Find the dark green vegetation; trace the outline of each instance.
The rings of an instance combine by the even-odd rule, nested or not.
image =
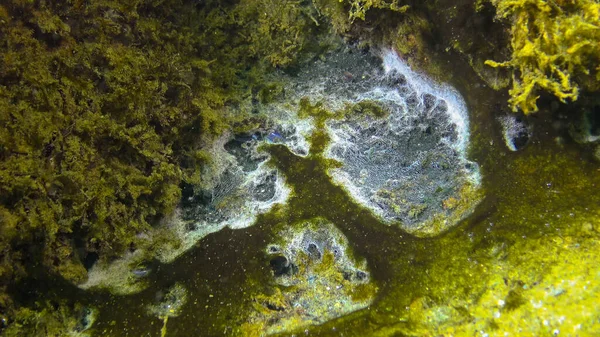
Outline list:
[[[138,245],[136,235],[148,230],[163,216],[170,213],[179,201],[181,182],[198,183],[201,165],[210,159],[199,149],[223,130],[235,116],[225,115],[225,108],[251,95],[265,68],[287,64],[308,45],[311,30],[316,26],[302,8],[291,3],[278,4],[280,10],[272,12],[273,1],[245,1],[233,3],[214,1],[108,1],[53,3],[14,0],[0,6],[0,236],[0,309],[9,318],[14,317],[13,305],[2,289],[8,284],[39,268],[59,275],[72,282],[79,282],[87,277],[83,262],[115,257]]]
[[[504,21],[495,21],[495,5],[504,1],[398,1],[394,2],[315,0],[313,4],[270,0],[213,1],[139,0],[54,3],[43,1],[9,0],[0,5],[0,310],[7,335],[60,335],[81,325],[82,306],[76,301],[101,308],[96,334],[119,335],[126,328],[135,336],[148,330],[158,335],[163,322],[147,318],[142,306],[152,303],[156,291],[178,280],[195,291],[180,317],[169,320],[170,335],[243,333],[229,322],[250,307],[252,297],[268,290],[268,265],[260,251],[276,224],[325,215],[344,232],[358,253],[368,259],[382,294],[373,308],[316,328],[320,332],[340,331],[362,335],[367,332],[391,335],[422,328],[419,317],[409,317],[404,307],[432,307],[458,294],[475,299],[491,272],[487,262],[518,241],[531,250],[539,238],[555,238],[556,228],[569,233],[568,213],[582,214],[598,204],[596,167],[571,144],[560,148],[551,137],[537,137],[532,147],[516,155],[505,153],[491,122],[507,98],[492,91],[473,89],[474,73],[459,79],[471,69],[491,88],[500,89],[511,83],[509,71],[485,66],[485,60],[512,60],[511,67],[535,71],[536,60],[511,53],[511,28],[514,22],[508,13]],[[326,51],[329,22],[336,32],[365,45],[393,45],[411,64],[452,82],[469,95],[477,145],[473,151],[485,174],[488,199],[470,220],[453,232],[436,239],[417,239],[385,226],[350,201],[341,188],[331,184],[323,169],[328,165],[317,157],[296,158],[280,147],[274,150],[276,164],[285,172],[297,193],[284,216],[276,211],[259,219],[258,226],[239,232],[227,230],[206,238],[199,247],[154,276],[154,285],[138,297],[118,297],[78,291],[70,283],[86,278],[85,265],[98,258],[110,259],[138,246],[137,235],[152,229],[161,217],[170,213],[179,201],[181,182],[200,184],[198,172],[209,159],[202,146],[231,125],[239,126],[245,99],[269,100],[270,86],[262,82],[263,73],[275,65],[293,72],[300,58],[310,58]],[[538,134],[565,135],[548,127],[550,121],[544,116]],[[582,88],[596,91],[599,79],[579,73],[586,81]],[[593,91],[580,93],[585,108],[595,104]],[[536,6],[508,10],[530,19]],[[509,307],[522,305],[519,292],[510,290]],[[458,304],[455,311],[468,322],[473,317]],[[544,225],[558,213],[564,217],[548,230]],[[552,98],[544,97],[539,109],[547,111]],[[489,235],[485,223],[495,223],[494,232]],[[450,71],[444,62],[462,63]],[[576,69],[590,61],[578,58]],[[239,107],[239,116],[227,113]],[[316,147],[325,143],[316,136]],[[516,253],[507,259],[519,261]],[[532,108],[530,94],[525,102]],[[473,266],[474,255],[481,264]],[[495,146],[485,147],[493,139]]]

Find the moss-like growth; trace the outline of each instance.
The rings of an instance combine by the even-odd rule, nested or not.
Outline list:
[[[411,7],[405,4],[401,5],[399,0],[386,1],[384,0],[352,0],[347,2],[350,6],[349,15],[349,19],[353,21],[357,19],[365,20],[365,16],[367,11],[372,8],[387,9],[401,13],[405,12]]]
[[[37,302],[34,308],[22,308],[17,311],[15,316],[15,320],[7,329],[3,331],[3,336],[11,337],[14,336],[46,336],[50,337],[73,336],[83,337],[88,335],[86,331],[94,321],[96,312],[79,304],[71,305],[65,302],[61,302],[45,301],[47,302]]]
[[[498,18],[511,18],[511,33],[512,59],[505,62],[485,61],[491,67],[508,67],[514,71],[509,103],[514,111],[520,110],[527,114],[538,110],[536,102],[539,96],[539,90],[548,91],[563,102],[577,99],[581,87],[595,90],[599,88],[600,72],[600,2],[592,0],[549,2],[541,0],[491,0],[497,8]]]
[[[267,59],[273,66],[283,66],[288,65],[295,60],[297,54],[309,43],[311,32],[319,25],[311,6],[300,6],[296,1],[265,0],[261,1],[249,0],[242,0],[231,13],[238,18],[237,22],[244,28],[238,32],[250,41],[248,50],[251,55]]]
[[[0,122],[3,126],[0,135],[0,203],[2,207],[2,248],[6,263],[18,265],[25,256],[17,251],[34,242],[41,248],[43,266],[74,282],[84,280],[86,272],[81,262],[87,251],[107,256],[119,253],[135,244],[137,234],[148,229],[157,218],[172,211],[180,196],[179,184],[186,174],[178,167],[190,154],[178,144],[181,130],[197,121],[205,127],[198,132],[207,136],[219,131],[219,120],[212,117],[219,104],[209,101],[201,88],[209,81],[204,69],[195,67],[203,61],[195,53],[189,29],[179,26],[177,22],[162,22],[149,14],[159,8],[141,2],[126,7],[110,1],[86,7],[10,1],[0,9],[2,42],[0,72]],[[3,273],[2,278],[9,280],[15,275]],[[158,30],[161,25],[171,28]],[[180,33],[173,33],[178,26]]]
[[[88,256],[88,266],[98,258],[107,260],[148,244],[144,239],[159,219],[172,212],[180,199],[182,182],[200,184],[200,169],[210,161],[203,147],[228,127],[233,118],[226,107],[235,105],[254,87],[260,87],[264,70],[272,66],[291,65],[315,38],[312,30],[317,24],[309,7],[290,1],[202,1],[96,1],[90,5],[77,1],[66,4],[9,0],[0,5],[0,224],[0,284],[6,285],[27,274],[29,268],[52,272],[78,284],[87,277],[83,262]],[[2,312],[11,313],[14,303],[8,300],[0,302]],[[264,89],[261,99],[267,100],[276,93]]]

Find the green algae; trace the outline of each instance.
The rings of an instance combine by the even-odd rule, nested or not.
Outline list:
[[[103,313],[94,331],[96,335],[159,335],[163,321],[152,320],[140,307],[153,301],[156,290],[168,288],[168,283],[181,279],[193,290],[190,301],[181,316],[169,321],[168,336],[209,335],[260,335],[260,331],[244,325],[248,312],[255,309],[252,299],[268,291],[268,262],[260,253],[265,242],[271,242],[271,233],[282,219],[293,221],[319,216],[331,218],[349,238],[354,251],[366,258],[373,267],[375,279],[382,287],[376,303],[370,308],[310,329],[312,335],[408,335],[415,336],[472,334],[486,331],[490,334],[540,335],[553,333],[557,329],[566,334],[593,335],[598,334],[597,297],[598,233],[597,214],[593,212],[598,203],[597,189],[598,181],[597,165],[585,162],[575,149],[555,147],[551,139],[542,139],[522,153],[511,154],[501,149],[499,140],[491,149],[484,149],[482,140],[475,151],[481,159],[488,198],[477,211],[458,228],[437,238],[419,239],[401,231],[384,225],[350,200],[342,189],[333,185],[323,171],[335,164],[318,158],[298,159],[281,147],[273,148],[274,161],[287,176],[295,193],[288,207],[277,207],[273,212],[258,219],[256,228],[238,231],[227,230],[210,236],[198,244],[197,251],[182,256],[180,261],[164,266],[150,281],[150,288],[138,296],[132,297],[85,293],[69,294],[70,286],[62,284],[55,287],[68,290],[58,296],[75,301],[87,297]],[[10,314],[20,325],[13,326],[15,334],[38,335],[40,331],[58,331],[71,324],[71,318],[56,323],[41,316],[57,313],[56,304],[40,302]],[[327,143],[326,133],[317,131],[312,140],[317,151]],[[20,259],[20,253],[7,257],[2,267],[18,275],[18,262],[13,269],[11,261]],[[475,137],[483,137],[490,119],[481,118]],[[16,228],[18,221],[7,211],[1,209],[3,219]],[[61,29],[53,18],[43,29]],[[204,128],[213,125],[217,115],[201,122]],[[70,252],[57,249],[63,261],[69,261]],[[562,280],[575,280],[575,285],[565,285]],[[64,316],[78,316],[65,309]],[[37,324],[41,330],[26,330]],[[536,309],[539,300],[547,304]],[[69,239],[61,242],[69,248]]]
[[[2,261],[0,265],[2,309],[10,323],[15,303],[5,294],[6,286],[32,273],[32,269],[44,269],[76,283],[85,281],[89,265],[97,259],[107,262],[127,251],[153,245],[143,238],[154,231],[159,219],[170,214],[180,200],[182,182],[200,184],[198,171],[211,162],[203,147],[239,119],[227,112],[227,107],[236,104],[255,87],[260,87],[265,71],[274,66],[291,66],[308,49],[313,48],[312,55],[327,47],[305,32],[316,32],[310,9],[295,2],[251,1],[231,2],[207,1],[200,3],[183,1],[97,1],[91,4],[78,1],[62,4],[14,0],[0,4],[0,33],[3,37],[0,55],[0,125],[0,209]],[[268,19],[256,21],[256,14],[269,13]],[[267,99],[267,91],[263,91],[262,99]]]
[[[510,18],[512,55],[510,60],[505,62],[486,61],[486,65],[494,67],[508,67],[515,70],[518,69],[518,75],[514,70],[509,104],[515,112],[519,110],[526,114],[539,110],[536,103],[540,89],[547,91],[564,103],[568,100],[574,101],[579,97],[580,86],[584,86],[589,90],[598,90],[598,81],[600,77],[599,57],[600,49],[597,42],[600,37],[600,3],[594,0],[581,0],[573,2],[564,2],[551,3],[527,0],[517,1],[492,0],[500,18]]]
[[[285,307],[284,297],[272,288],[271,275],[264,251],[265,243],[277,242],[276,235],[288,224],[320,216],[335,224],[346,236],[354,253],[365,258],[380,289],[374,303],[368,308],[316,326],[307,327],[300,321],[291,321],[283,335],[308,332],[321,336],[336,336],[342,333],[351,336],[394,336],[463,335],[483,331],[490,335],[517,334],[541,335],[558,329],[564,332],[579,330],[581,335],[593,335],[598,329],[595,309],[597,265],[598,214],[594,212],[599,196],[591,191],[600,183],[596,164],[581,162],[575,149],[546,147],[535,144],[517,153],[506,152],[498,142],[495,151],[478,152],[486,177],[484,181],[488,196],[474,214],[455,229],[434,238],[417,238],[394,227],[385,225],[351,200],[342,188],[333,184],[326,173],[329,164],[313,152],[306,158],[296,156],[280,145],[271,146],[272,161],[285,175],[294,192],[288,204],[260,217],[254,227],[236,231],[226,230],[206,237],[197,247],[157,273],[150,289],[134,297],[119,297],[106,302],[98,300],[99,318],[94,330],[97,334],[124,335],[125,330],[135,334],[159,334],[163,323],[151,319],[137,308],[153,300],[155,291],[172,281],[181,281],[190,291],[189,300],[179,317],[170,318],[167,336],[183,336],[195,333],[210,336],[226,333],[241,336],[261,336],[265,328],[248,322],[250,313],[261,309],[267,301],[274,307]],[[317,132],[312,136],[316,149],[326,144],[326,134]],[[575,278],[574,286],[561,281]],[[474,145],[483,148],[487,141]],[[540,299],[545,305],[536,309]],[[564,296],[566,291],[575,297]]]

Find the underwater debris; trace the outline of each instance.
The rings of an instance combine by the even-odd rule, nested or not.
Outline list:
[[[156,302],[147,308],[149,314],[162,318],[169,316],[170,317],[174,317],[179,315],[183,306],[187,301],[187,290],[180,283],[176,283],[165,291],[159,291],[156,295]]]
[[[528,125],[523,118],[520,118],[512,114],[497,118],[503,129],[502,135],[506,145],[511,151],[517,151],[521,149],[528,144],[529,140],[531,137],[532,128]]]
[[[139,278],[142,278],[147,276],[150,274],[151,270],[152,269],[148,268],[142,266],[134,269],[131,272],[133,275]]]
[[[270,143],[274,143],[285,140],[284,139],[283,136],[277,132],[272,132],[268,134],[266,138]]]
[[[323,219],[319,218],[308,221],[301,221],[279,235],[283,243],[269,245],[266,249],[275,285],[271,294],[263,294],[254,298],[256,311],[250,318],[251,324],[261,326],[264,333],[269,334],[297,329],[309,325],[320,324],[331,319],[336,318],[366,307],[372,302],[378,288],[372,281],[365,261],[359,261],[353,257],[349,249],[347,240],[335,226]]]

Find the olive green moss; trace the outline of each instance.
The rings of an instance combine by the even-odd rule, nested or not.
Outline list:
[[[363,45],[393,47],[413,67],[420,69],[441,80],[452,80],[446,61],[456,52],[488,86],[496,90],[501,90],[512,84],[508,103],[512,110],[527,113],[538,111],[537,100],[545,90],[564,103],[576,100],[582,92],[597,92],[600,88],[600,52],[598,43],[600,31],[600,5],[597,0],[548,2],[541,0],[487,0],[467,1],[445,0],[358,1],[316,0],[315,4],[322,14],[329,18],[336,31],[360,40]]]
[[[266,1],[106,1],[58,3],[11,0],[0,5],[0,221],[0,280],[6,285],[27,275],[31,269],[55,273],[73,282],[82,282],[87,274],[82,262],[91,252],[107,260],[145,243],[137,236],[152,229],[159,219],[171,213],[180,199],[180,185],[183,181],[198,184],[200,168],[212,159],[202,148],[241,117],[225,113],[252,93],[254,87],[261,87],[263,73],[272,66],[292,66],[300,54],[316,45],[316,23],[312,7],[300,6],[295,2]],[[3,294],[0,301],[1,310],[11,316],[13,301]],[[262,89],[261,100],[269,100],[270,90]]]
[[[72,305],[65,301],[54,302],[52,301],[42,301],[31,308],[20,308],[16,313],[14,322],[6,329],[2,331],[2,335],[7,337],[20,336],[46,336],[51,337],[74,336],[86,336],[83,332],[87,328],[86,324],[94,318],[94,313],[79,304]]]
[[[185,177],[179,162],[192,159],[176,145],[182,135],[178,132],[193,122],[204,126],[199,132],[207,134],[218,132],[221,124],[208,97],[189,89],[191,85],[206,85],[204,69],[192,64],[203,64],[193,50],[189,32],[173,33],[177,23],[170,23],[170,30],[156,31],[161,22],[140,16],[140,12],[155,10],[152,5],[139,3],[123,6],[111,2],[87,7],[79,5],[63,6],[14,1],[3,5],[0,27],[3,36],[1,72],[0,119],[3,126],[0,138],[0,166],[2,222],[3,279],[9,281],[15,276],[11,269],[30,259],[74,282],[84,280],[86,273],[75,245],[75,239],[85,251],[111,255],[119,253],[134,244],[136,234],[148,229],[154,219],[172,210],[180,195],[178,184]],[[35,256],[19,253],[34,243]]]

